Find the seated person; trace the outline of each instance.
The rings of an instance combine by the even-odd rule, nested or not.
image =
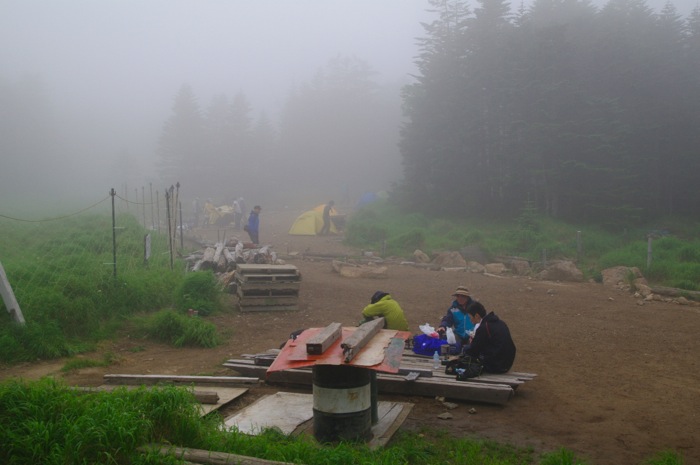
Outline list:
[[[479,302],[474,301],[467,306],[467,313],[473,324],[478,326],[470,344],[464,348],[463,355],[478,358],[483,365],[483,371],[493,373],[506,373],[512,366],[516,352],[516,348],[507,325],[493,311],[487,314],[484,306]]]
[[[400,306],[396,301],[392,299],[391,295],[382,291],[376,291],[371,298],[371,303],[364,308],[362,312],[363,319],[360,324],[364,323],[378,317],[384,317],[385,321],[385,329],[390,329],[404,331],[408,331],[408,323]]]
[[[472,333],[474,329],[474,325],[468,316],[466,310],[468,305],[473,302],[467,288],[463,286],[459,286],[453,294],[454,299],[451,306],[448,310],[446,314],[442,319],[437,331],[443,339],[447,328],[453,328],[457,344],[461,346],[468,344]]]

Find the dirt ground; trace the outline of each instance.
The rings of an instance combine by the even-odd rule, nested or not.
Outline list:
[[[224,346],[213,349],[177,349],[130,338],[128,334],[103,344],[100,351],[116,354],[118,362],[110,367],[83,369],[66,375],[59,371],[65,360],[1,368],[0,378],[15,376],[32,379],[44,376],[62,377],[71,385],[100,386],[104,373],[204,375],[237,375],[221,365],[225,360],[278,347],[294,329],[324,326],[335,321],[351,327],[357,324],[361,310],[375,290],[389,291],[403,306],[413,332],[419,333],[418,325],[428,322],[436,326],[451,301],[451,293],[457,285],[466,285],[474,296],[508,323],[518,348],[513,370],[537,373],[538,378],[521,386],[507,406],[498,406],[461,402],[450,421],[437,418],[446,409],[434,399],[419,397],[400,397],[416,404],[402,428],[417,429],[427,425],[451,430],[455,435],[497,440],[546,452],[565,446],[593,465],[639,464],[656,452],[672,448],[682,453],[687,463],[700,463],[700,393],[697,356],[700,352],[700,307],[658,302],[640,304],[631,294],[592,283],[582,284],[543,282],[521,277],[496,277],[456,271],[432,271],[404,265],[390,265],[386,279],[350,279],[333,272],[329,261],[303,259],[299,256],[287,260],[303,273],[298,311],[265,313],[229,311],[210,319],[231,334]],[[280,210],[261,213],[261,242],[271,244],[282,257],[294,252],[312,254],[359,253],[344,246],[338,236],[315,237],[287,235],[289,227],[299,211]],[[203,232],[210,241],[224,237],[223,229]],[[83,356],[98,359],[100,352]],[[476,414],[466,413],[474,406]]]

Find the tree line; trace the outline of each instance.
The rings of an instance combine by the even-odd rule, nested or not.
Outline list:
[[[535,0],[530,7],[511,11],[509,2],[502,0],[475,0],[473,9],[463,0],[429,0],[437,19],[425,25],[425,36],[419,40],[418,73],[415,83],[404,88],[403,99],[406,121],[402,128],[400,144],[405,176],[397,192],[404,205],[418,211],[467,216],[474,215],[513,216],[527,204],[554,218],[620,226],[665,215],[692,215],[700,209],[700,197],[696,174],[700,167],[700,25],[700,6],[683,19],[670,2],[657,14],[642,0],[610,0],[599,10],[586,0]]]
[[[295,198],[318,203],[334,199],[351,201],[360,197],[365,190],[378,190],[392,173],[399,177],[398,137],[400,114],[399,85],[380,86],[373,79],[374,71],[366,62],[356,57],[340,55],[333,58],[308,81],[291,87],[277,122],[262,113],[255,119],[250,102],[242,91],[231,98],[224,94],[216,95],[207,106],[202,108],[194,91],[189,85],[183,85],[174,99],[171,114],[163,126],[158,145],[158,171],[165,184],[181,181],[191,196],[215,197],[214,202],[229,202],[239,196],[287,202]]]

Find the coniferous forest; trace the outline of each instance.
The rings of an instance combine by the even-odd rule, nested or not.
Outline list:
[[[511,11],[508,0],[430,0],[437,19],[425,25],[426,35],[420,39],[419,72],[415,83],[405,88],[403,98],[405,121],[400,140],[405,176],[398,191],[404,204],[417,211],[443,214],[507,217],[521,211],[526,203],[547,215],[564,220],[622,226],[667,215],[691,215],[700,210],[700,188],[696,178],[700,168],[700,8],[696,8],[684,19],[670,3],[656,14],[641,0],[611,0],[599,9],[586,0],[535,0],[530,8]]]

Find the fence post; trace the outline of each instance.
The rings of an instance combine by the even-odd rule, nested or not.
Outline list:
[[[166,190],[165,198],[166,200],[166,218],[168,226],[169,249],[170,255],[170,269],[172,270],[174,266],[173,261],[173,246],[171,224],[170,205],[173,187],[171,186],[169,190]]]
[[[647,271],[650,267],[652,262],[652,235],[648,235],[647,237],[648,241],[647,250]]]
[[[17,323],[24,325],[25,321],[21,310],[5,272],[1,262],[0,265],[0,295],[8,312]]]
[[[115,210],[115,198],[116,192],[114,188],[111,188],[110,194],[112,198],[111,202],[112,208],[112,229],[113,233],[112,237],[113,241],[113,276],[116,281],[117,275],[117,264],[116,241],[116,233]]]
[[[580,230],[576,232],[577,244],[577,261],[579,261],[580,263],[582,252],[582,251],[581,230],[580,232]]]

